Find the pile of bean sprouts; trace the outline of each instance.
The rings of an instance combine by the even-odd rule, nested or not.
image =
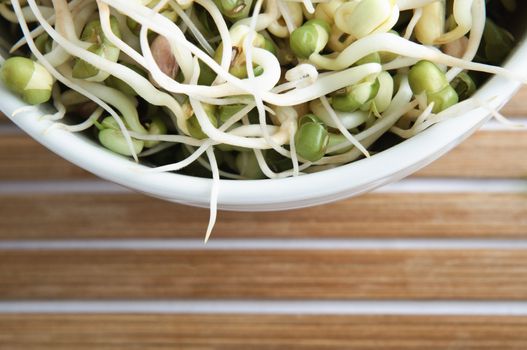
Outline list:
[[[89,131],[108,149],[150,165],[153,172],[184,171],[191,168],[212,177],[211,216],[207,233],[208,238],[215,221],[219,179],[274,179],[300,175],[346,164],[373,153],[372,148],[383,135],[391,134],[401,139],[409,138],[437,123],[481,106],[471,95],[488,73],[526,82],[526,76],[498,67],[513,44],[512,36],[503,28],[491,21],[486,11],[491,5],[505,15],[517,9],[515,0],[105,0],[0,0],[0,16],[18,26],[22,37],[12,48],[12,54],[28,57],[36,64],[24,85],[18,88],[5,67],[4,82],[34,105],[50,98],[57,112],[44,117],[55,122],[52,126],[74,132]],[[500,50],[499,57],[490,57]]]

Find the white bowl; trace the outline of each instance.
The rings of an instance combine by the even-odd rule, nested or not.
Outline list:
[[[489,117],[489,112],[481,108],[433,126],[418,135],[367,159],[363,159],[334,169],[293,178],[258,180],[221,180],[219,191],[218,205],[220,209],[244,211],[266,211],[299,208],[330,202],[367,192],[381,186],[401,179],[422,168],[443,155],[478,129]],[[195,206],[208,207],[212,180],[170,173],[146,173],[146,167],[111,152],[84,136],[56,129],[46,132],[51,122],[38,119],[45,113],[32,111],[11,117],[12,121],[33,138],[58,155],[86,170],[102,178],[154,197]],[[514,94],[521,84],[499,77],[493,77],[475,94],[481,101],[495,97],[490,104],[495,108],[501,108]],[[506,64],[506,68],[516,71],[527,71],[527,45],[523,39]],[[24,106],[24,102],[9,92],[0,84],[0,110],[9,117],[17,109]]]

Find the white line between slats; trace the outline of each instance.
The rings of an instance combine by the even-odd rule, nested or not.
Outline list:
[[[161,300],[154,301],[36,301],[0,302],[0,313],[48,313],[53,314],[80,313],[93,314],[102,313],[106,314],[111,313],[125,314],[130,313],[184,314],[278,314],[301,315],[448,315],[471,316],[527,316],[527,302],[499,301],[366,301],[267,301],[260,300],[242,301],[219,300],[215,301]]]
[[[469,193],[473,192],[482,193],[527,193],[527,179],[476,179],[454,178],[408,178],[398,182],[387,185],[376,190],[373,192],[380,193]],[[100,180],[89,180],[85,181],[8,181],[0,182],[0,195],[37,194],[97,193],[101,194],[108,193],[133,193],[133,192],[119,185]]]
[[[18,127],[13,124],[0,124],[0,135],[17,135],[22,134],[22,132]]]
[[[27,240],[0,241],[0,251],[15,250],[172,250],[176,251],[221,250],[365,250],[484,250],[488,249],[497,250],[527,250],[527,239],[494,240],[476,239],[216,239],[212,238],[206,245],[199,239],[121,239],[77,240]]]
[[[36,194],[44,194],[91,193],[108,193],[112,194],[125,193],[133,193],[132,191],[116,184],[102,180],[93,180],[81,181],[76,180],[72,181],[4,181],[0,182],[0,195]]]

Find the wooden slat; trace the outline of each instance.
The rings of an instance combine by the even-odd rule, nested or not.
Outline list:
[[[527,177],[527,131],[480,131],[449,153],[428,167],[419,172],[414,176],[431,177],[445,177],[520,178]],[[16,135],[3,135],[0,139],[0,181],[23,180],[52,180],[75,179],[94,179],[94,176],[57,156],[30,138],[22,134]]]
[[[503,114],[509,117],[527,117],[527,87],[523,86],[518,92],[504,107],[501,112]]]
[[[486,238],[527,237],[527,194],[473,193],[442,194],[436,193],[375,193],[318,207],[289,211],[263,213],[219,212],[213,238],[238,237],[252,238],[259,237],[366,237],[481,237]],[[183,237],[202,238],[208,221],[208,210],[173,204],[135,194],[29,194],[25,195],[0,195],[0,239],[101,238],[142,238]]]
[[[305,350],[348,350],[352,349],[375,350],[381,349],[402,350],[433,350],[456,349],[470,350],[483,349],[517,350],[524,349],[527,342],[527,317],[477,317],[387,316],[309,316],[245,315],[157,315],[153,314],[133,315],[73,315],[33,314],[29,315],[0,315],[0,347],[7,349],[93,350],[150,349],[169,350],[268,350],[272,349]]]
[[[0,136],[0,180],[7,181],[34,180],[54,180],[91,178],[94,179],[94,176],[73,164],[59,157],[26,135],[22,134],[10,134]]]
[[[415,174],[413,176],[432,177],[465,177],[488,178],[527,178],[527,132],[523,131],[478,131],[467,140],[439,159]]]
[[[250,250],[194,250],[188,251],[164,250],[75,250],[22,251],[12,250],[0,253],[0,300],[34,299],[180,299],[404,299],[448,299],[527,300],[527,251],[505,250],[326,250],[292,250],[288,251]]]

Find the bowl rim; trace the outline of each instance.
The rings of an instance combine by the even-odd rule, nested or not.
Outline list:
[[[245,180],[220,179],[218,204],[221,209],[234,210],[278,210],[302,207],[325,203],[366,192],[409,175],[435,160],[476,131],[490,116],[489,110],[480,107],[458,117],[438,123],[415,136],[368,158],[361,159],[345,165],[315,173],[279,179]],[[212,179],[195,177],[173,173],[152,173],[149,167],[134,162],[125,157],[117,155],[88,139],[57,128],[47,129],[54,123],[40,118],[44,113],[45,107],[12,116],[13,111],[26,105],[23,101],[8,91],[0,81],[0,108],[15,124],[40,143],[63,158],[100,177],[154,197],[195,206],[207,207],[209,203]],[[476,92],[475,98],[487,102],[493,108],[500,109],[520,87],[522,83],[498,76],[494,76]],[[522,62],[527,61],[527,44],[523,37],[504,66],[511,71],[521,73],[522,78],[526,76]]]

